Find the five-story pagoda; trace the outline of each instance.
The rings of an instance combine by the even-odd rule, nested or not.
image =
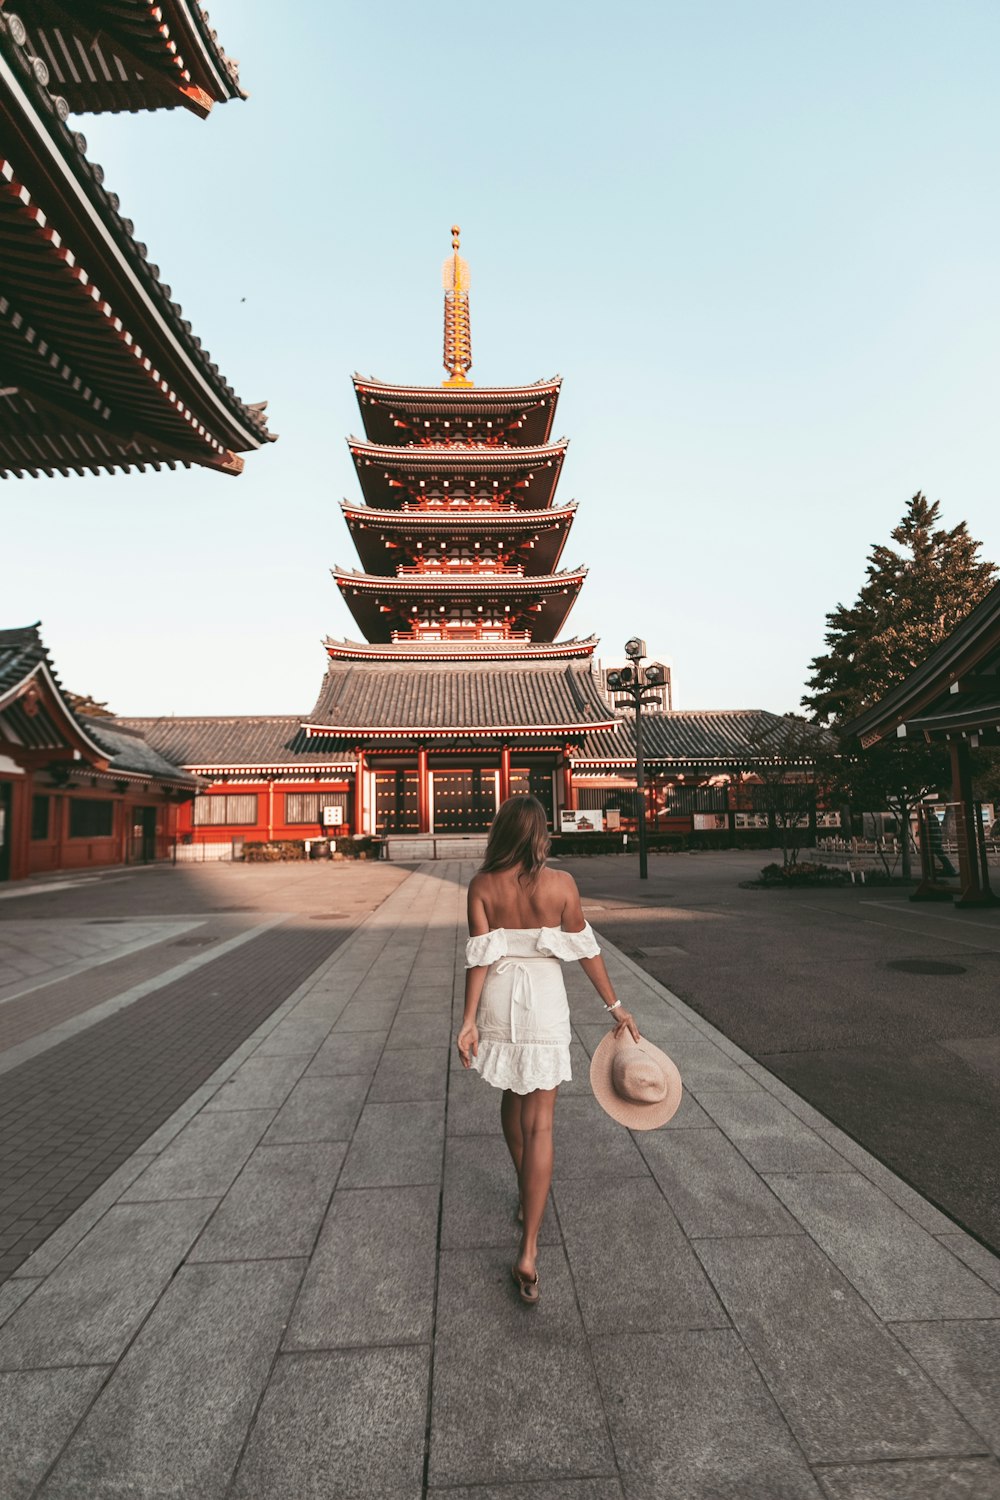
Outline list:
[[[330,749],[349,748],[358,759],[353,829],[376,833],[479,832],[488,825],[500,800],[519,791],[538,795],[554,822],[560,805],[571,805],[570,755],[588,731],[614,725],[591,667],[596,638],[555,641],[582,586],[587,569],[558,570],[577,506],[556,504],[556,490],[568,443],[551,439],[560,378],[521,387],[477,387],[472,383],[468,269],[453,228],[453,254],[444,262],[446,379],[441,386],[400,386],[354,376],[366,438],[348,440],[364,499],[342,506],[363,570],[333,569],[333,575],[365,641],[326,641],[330,661],[317,704],[303,730]]]

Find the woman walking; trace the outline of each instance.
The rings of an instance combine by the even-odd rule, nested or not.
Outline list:
[[[469,886],[467,964],[464,1020],[456,1042],[464,1067],[476,1069],[490,1084],[502,1090],[501,1123],[518,1178],[522,1227],[520,1252],[511,1270],[523,1302],[538,1302],[538,1236],[551,1183],[553,1159],[552,1124],[558,1085],[571,1079],[569,1008],[559,960],[578,960],[613,1019],[616,1038],[627,1029],[638,1043],[636,1022],[617,999],[591,926],[585,920],[576,884],[569,874],[548,868],[549,834],[542,804],[531,796],[515,796],[502,803],[491,827],[484,862]]]

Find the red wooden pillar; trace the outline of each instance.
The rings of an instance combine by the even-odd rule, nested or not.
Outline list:
[[[418,748],[418,832],[427,834],[430,830],[430,789],[428,763],[428,754],[426,745],[421,744]]]
[[[567,744],[564,749],[563,762],[563,805],[568,810],[575,809],[574,790],[572,779],[572,771],[570,758],[573,747]]]
[[[505,743],[501,748],[499,791],[499,797],[501,803],[509,798],[511,794],[511,757],[510,746]]]
[[[999,904],[988,885],[988,874],[984,881],[980,857],[980,817],[979,810],[973,799],[972,768],[969,744],[964,738],[956,737],[949,743],[952,777],[952,799],[956,804],[957,840],[961,891],[956,901],[956,906],[987,906]]]
[[[365,755],[363,749],[358,748],[356,754],[356,762],[354,800],[354,834],[360,834],[364,832],[364,789]]]

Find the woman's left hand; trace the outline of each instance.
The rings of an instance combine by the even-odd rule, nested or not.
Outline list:
[[[637,1043],[640,1039],[640,1034],[632,1014],[622,1009],[614,1012],[615,1025],[614,1034],[616,1041],[621,1035],[626,1028]]]
[[[471,1064],[471,1057],[478,1057],[478,1048],[479,1034],[475,1021],[463,1024],[457,1038],[457,1045],[464,1068],[469,1068]]]

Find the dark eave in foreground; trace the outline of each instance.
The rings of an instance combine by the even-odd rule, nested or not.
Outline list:
[[[207,355],[127,220],[120,216],[117,197],[104,189],[102,169],[86,160],[84,139],[64,123],[65,105],[42,85],[26,51],[13,41],[10,17],[0,9],[0,98],[6,125],[0,156],[0,358],[3,362],[4,405],[0,414],[0,471],[15,474],[127,468],[148,463],[204,464],[233,474],[243,468],[239,454],[270,442],[262,404],[242,403]]]
[[[246,96],[239,83],[238,64],[225,54],[199,0],[110,0],[17,0],[16,10],[25,32],[25,45],[48,69],[50,88],[66,100],[72,113],[129,112],[182,107],[204,118],[215,104]]]

